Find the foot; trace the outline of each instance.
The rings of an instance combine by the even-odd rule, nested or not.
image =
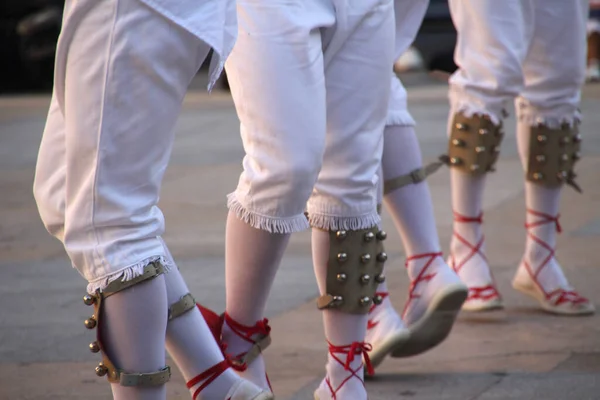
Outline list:
[[[335,346],[330,343],[328,361],[326,368],[327,374],[325,378],[314,393],[315,400],[367,400],[367,394],[364,383],[363,374],[363,369],[365,366],[369,374],[373,373],[368,354],[372,347],[365,343],[354,342],[353,344],[342,346]],[[363,365],[363,358],[365,362]]]
[[[270,332],[270,328],[267,318],[257,322],[254,326],[245,326],[235,321],[226,313],[219,315],[208,309],[198,304],[200,310],[217,341],[227,352],[229,357],[235,365],[242,365],[246,367],[242,370],[236,368],[240,376],[265,389],[272,391],[271,385],[267,374],[266,374],[264,361],[262,353],[271,343]]]
[[[273,400],[274,397],[271,391],[266,391],[261,389],[255,385],[250,382],[240,378],[237,385],[231,388],[228,394],[225,398],[227,400]]]
[[[484,248],[485,240],[479,226],[482,222],[482,215],[475,217],[464,216],[454,212],[455,227],[451,245],[451,252],[448,263],[468,288],[468,296],[462,307],[463,310],[476,312],[493,310],[503,308],[502,299],[498,291],[486,257]]]
[[[409,339],[409,331],[396,311],[393,307],[389,299],[387,292],[377,292],[375,296],[380,296],[383,300],[381,304],[377,305],[372,305],[370,310],[365,341],[371,345],[372,349],[369,353],[369,358],[374,369],[391,353],[399,351],[406,343]]]
[[[205,389],[210,388],[210,385],[221,376],[229,373],[228,369],[233,368],[237,370],[242,370],[246,367],[234,364],[231,360],[226,358],[226,359],[193,378],[185,384],[192,393],[192,400],[209,399],[217,399],[214,389],[210,394],[202,393]],[[271,392],[262,389],[250,382],[232,373],[234,383],[223,397],[218,397],[224,400],[270,400],[274,398]]]
[[[419,354],[436,346],[446,339],[468,294],[468,290],[458,277],[441,258],[442,253],[427,253],[425,254],[415,255],[407,259],[406,263],[412,283],[409,289],[409,298],[406,304],[402,317],[409,329],[410,337],[406,344],[392,353],[392,357],[407,357]]]
[[[565,315],[587,315],[595,313],[595,307],[589,300],[582,296],[570,286],[562,270],[555,257],[555,249],[542,239],[541,235],[544,231],[540,228],[548,224],[554,224],[558,233],[561,231],[557,216],[549,215],[528,209],[529,217],[533,217],[532,222],[525,224],[528,231],[528,249],[521,262],[512,283],[514,288],[538,301],[542,309],[552,314]]]

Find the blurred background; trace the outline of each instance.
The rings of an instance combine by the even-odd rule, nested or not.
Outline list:
[[[7,93],[50,91],[52,84],[54,54],[61,24],[64,0],[0,0],[0,94]],[[428,10],[413,46],[395,63],[395,70],[399,73],[439,70],[452,73],[456,68],[452,58],[456,39],[456,33],[451,19],[447,0],[431,0]],[[600,82],[600,0],[591,0],[590,18],[588,24],[588,61],[587,80],[591,82]],[[220,87],[227,90],[227,78],[222,76]],[[206,70],[209,60],[203,66],[201,70]]]
[[[39,92],[51,91],[52,85],[54,54],[61,24],[64,0],[0,0],[0,93]],[[442,70],[451,72],[456,68],[452,60],[456,36],[446,0],[431,0],[427,14],[414,45],[396,64],[397,72],[404,72],[416,70]],[[227,88],[226,76],[222,78],[221,87]],[[208,60],[202,69],[208,68]]]

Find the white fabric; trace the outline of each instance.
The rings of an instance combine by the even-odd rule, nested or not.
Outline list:
[[[550,254],[549,250],[543,247],[528,235],[523,260],[528,263],[534,274],[540,271],[536,278],[547,293],[559,288],[568,288],[569,284],[556,258],[552,258],[542,267],[546,259]],[[561,188],[548,188],[526,180],[525,189],[526,208],[532,210],[552,216],[559,215]],[[525,170],[527,166],[531,129],[529,124],[522,122],[517,124],[517,141],[520,157]],[[547,223],[539,226],[529,228],[528,232],[536,236],[552,248],[556,248],[557,237],[558,233],[554,223]],[[527,212],[526,223],[534,223],[544,219]],[[519,269],[524,269],[523,262]]]
[[[365,341],[373,346],[374,350],[392,334],[395,334],[400,331],[407,329],[403,321],[398,313],[393,306],[389,295],[385,295],[382,303],[371,308],[368,317],[367,331]],[[387,282],[383,281],[377,288],[377,292],[384,293],[388,293]]]
[[[483,224],[475,222],[460,222],[454,221],[453,226],[454,233],[450,243],[450,253],[449,264],[470,287],[486,287],[494,281],[489,269],[486,254],[486,244],[484,239],[478,251],[474,253],[473,248],[484,238]],[[452,203],[453,210],[459,215],[469,218],[477,218],[483,211],[483,193],[486,181],[485,176],[474,176],[452,168],[450,171]],[[465,240],[468,244],[462,241],[459,236]]]
[[[450,79],[450,101],[453,112],[464,112],[468,115],[478,112],[490,115],[495,122],[499,121],[507,102],[520,95],[517,105],[520,110],[520,117],[532,122],[562,119],[573,120],[577,115],[581,86],[584,81],[585,61],[585,25],[587,20],[588,0],[510,0],[499,2],[495,0],[449,0],[453,20],[458,32],[455,60],[459,68]]]
[[[213,336],[197,306],[192,309],[170,320],[167,325],[166,336],[166,348],[187,382],[222,361],[224,358],[221,350],[215,341]],[[190,291],[189,290],[165,242],[160,239],[164,247],[167,262],[171,268],[164,276],[166,288],[168,305],[172,306]],[[225,399],[228,392],[240,379],[232,369],[228,369],[201,391],[203,398]],[[194,393],[203,381],[190,388],[190,394]]]
[[[326,340],[334,346],[348,346],[355,342],[362,343],[365,339],[367,327],[368,314],[351,314],[332,309],[324,309],[322,311]],[[321,296],[327,294],[327,276],[330,248],[330,233],[314,228],[312,234],[312,254],[315,274]],[[350,373],[329,354],[326,368],[328,376],[335,390]],[[338,393],[340,399],[348,398],[357,399],[366,398],[366,392],[361,381],[355,378],[347,381]],[[363,379],[363,369],[359,368],[362,362],[362,357],[358,356],[349,365],[354,370],[359,369],[357,374]],[[342,362],[346,362],[346,354],[335,354]],[[329,390],[324,391],[329,394]]]
[[[136,285],[106,298],[104,302],[102,320],[97,329],[101,329],[101,336],[102,344],[112,362],[117,368],[132,373],[149,373],[156,372],[164,368],[166,364],[164,347],[167,322],[167,297],[164,276],[159,276],[151,280]],[[166,400],[166,385],[148,387],[125,387],[118,384],[111,384],[113,400]]]
[[[395,47],[394,60],[397,60],[401,55],[405,53],[412,44],[422,23],[429,4],[429,0],[395,0],[394,5],[395,11],[396,24]],[[391,125],[414,126],[416,123],[408,111],[407,106],[407,93],[401,82],[395,74],[391,72],[391,84],[390,97],[388,105],[388,112],[386,120],[386,125]]]
[[[273,232],[294,232],[307,228],[309,224],[303,214],[307,202],[311,225],[326,229],[360,229],[376,225],[379,221],[376,209],[377,172],[381,160],[382,136],[389,93],[389,73],[393,60],[393,4],[391,0],[301,0],[266,2],[243,0],[238,2],[239,40],[226,65],[231,91],[241,123],[241,133],[246,154],[237,190],[229,198],[230,208],[243,220],[257,228]]]
[[[226,272],[226,311],[233,320],[245,326],[253,326],[263,318],[267,302],[277,271],[291,235],[287,234],[276,234],[256,229],[240,220],[231,211],[227,217],[225,266]],[[264,358],[260,354],[240,375],[264,389],[269,389],[268,383],[265,372]],[[227,345],[228,353],[235,355],[247,352],[253,344],[240,337],[225,323],[223,327],[223,340]]]
[[[417,254],[435,252],[440,251],[440,247],[431,196],[427,182],[423,181],[417,184],[410,184],[395,190],[385,195],[384,200],[387,209],[390,213],[397,228],[401,235],[407,257]],[[422,159],[418,141],[413,126],[386,126],[384,133],[384,149],[382,166],[384,181],[405,175],[418,168],[422,168]]]
[[[234,46],[237,36],[237,15],[235,7],[235,0],[156,0],[139,0],[155,10],[209,45],[213,50],[209,72],[210,76],[209,89],[214,85],[222,70],[226,59]]]
[[[455,112],[487,114],[496,123],[500,122],[507,102],[514,99],[518,119],[520,151],[525,168],[526,162],[524,142],[528,140],[529,126],[541,123],[553,125],[563,122],[572,123],[579,119],[578,107],[581,87],[584,81],[586,46],[585,26],[588,12],[588,0],[565,1],[559,0],[511,0],[500,2],[493,0],[449,0],[452,17],[458,32],[455,60],[459,68],[451,77],[449,94],[451,106],[449,128]],[[451,169],[452,201],[454,211],[466,217],[476,217],[482,212],[482,197],[485,184],[485,176],[476,177]],[[459,276],[471,287],[484,287],[494,282],[486,260],[484,243],[479,251],[459,269]],[[454,222],[454,230],[474,247],[482,238],[482,225],[474,222]],[[558,193],[550,194],[527,183],[528,206],[534,201],[544,209],[558,211],[548,205],[556,201]],[[451,244],[451,252],[458,267],[473,251],[454,235]],[[562,270],[550,267],[550,280],[561,281]],[[528,241],[526,254],[538,252],[538,248]]]
[[[407,92],[399,78],[392,72],[390,95],[388,106],[388,111],[386,119],[386,126],[392,126],[394,125],[401,126],[413,127],[417,124],[408,110]],[[385,138],[384,140],[384,149],[385,147]]]
[[[63,242],[74,266],[89,283],[88,291],[104,287],[110,280],[120,276],[130,278],[138,274],[149,260],[164,256],[163,246],[157,238],[164,232],[164,218],[157,205],[161,182],[170,156],[174,135],[174,127],[187,87],[210,49],[205,43],[137,0],[81,0],[66,2],[62,31],[57,45],[54,94],[40,149],[34,186],[34,192],[41,217],[48,230]]]

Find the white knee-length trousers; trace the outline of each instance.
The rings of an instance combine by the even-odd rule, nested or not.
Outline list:
[[[394,60],[398,59],[412,44],[422,23],[429,4],[429,0],[396,0],[394,10],[396,27]],[[391,82],[391,86],[386,125],[415,126],[415,121],[408,110],[407,101],[407,92],[395,73],[392,72]]]
[[[580,99],[580,90],[585,78],[586,31],[589,0],[449,0],[453,20],[458,32],[455,60],[459,68],[451,77],[449,94],[452,111],[456,112],[488,114],[497,123],[500,119],[508,101],[516,98],[515,106],[519,118],[532,124],[543,123],[552,125],[565,122],[571,123],[578,118],[578,107]]]
[[[295,232],[310,226],[303,213],[308,210],[310,225],[324,229],[359,229],[375,226],[379,220],[376,210],[377,173],[381,159],[383,130],[386,118],[390,86],[390,70],[393,63],[394,29],[393,0],[238,0],[239,35],[237,43],[225,66],[241,125],[241,134],[246,155],[237,189],[229,197],[229,208],[253,227],[273,232]]]
[[[224,19],[227,11],[236,13],[229,0],[203,0],[202,5],[192,7],[180,22],[176,16],[185,12],[181,7],[189,0],[182,0],[171,10],[159,7],[164,0],[66,0],[63,25],[57,48],[54,91],[37,163],[34,192],[40,214],[48,231],[62,241],[73,265],[89,283],[88,291],[92,292],[119,277],[126,279],[136,276],[149,261],[164,257],[166,251],[158,238],[165,232],[163,215],[157,205],[162,178],[168,163],[174,138],[174,127],[187,87],[210,49],[207,41],[216,48],[217,66],[212,70],[213,77],[218,75],[219,63],[233,45],[237,31],[226,24],[215,25],[215,19]],[[191,26],[195,14],[198,27]],[[202,15],[208,19],[203,26]]]

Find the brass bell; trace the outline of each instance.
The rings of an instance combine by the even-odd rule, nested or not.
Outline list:
[[[380,274],[375,276],[375,281],[378,283],[383,283],[385,280],[386,279],[384,275],[382,274]]]
[[[344,230],[340,230],[336,232],[336,237],[340,240],[342,240],[346,238],[347,236],[347,232]]]
[[[342,252],[343,253],[338,253],[337,258],[338,262],[342,263],[346,261],[348,259],[348,255],[346,253]]]
[[[361,306],[369,306],[371,303],[371,298],[367,296],[363,297],[359,300]]]
[[[458,165],[462,164],[462,160],[460,158],[456,157],[451,157],[450,159],[450,163],[453,165]]]
[[[367,253],[361,256],[361,262],[366,263],[368,263],[371,259],[371,255]]]
[[[84,304],[90,306],[94,304],[95,302],[95,298],[92,296],[88,294],[83,297]]]
[[[544,155],[537,155],[535,158],[538,163],[544,163],[546,160],[546,156]]]
[[[92,353],[98,353],[100,351],[100,347],[98,342],[93,342],[89,344],[89,348]]]
[[[479,129],[479,134],[482,135],[487,135],[489,132],[489,130],[484,128],[480,128],[482,129]]]
[[[565,162],[569,161],[570,157],[569,158],[569,154],[565,153],[561,155],[561,161]]]
[[[386,253],[384,252],[380,252],[377,256],[377,261],[381,262],[385,262],[387,259],[388,258]]]
[[[466,143],[462,140],[458,139],[453,139],[452,142],[453,145],[459,147],[463,147],[465,144]]]
[[[94,315],[93,314],[90,318],[85,320],[84,323],[85,327],[88,329],[94,329],[96,326],[97,322]]]
[[[371,278],[370,275],[366,274],[365,274],[363,275],[362,275],[360,279],[361,279],[361,283],[364,284],[370,283],[369,282]]]
[[[544,135],[538,135],[537,137],[537,141],[542,144],[546,143],[547,141],[547,137]]]
[[[543,174],[538,172],[535,173],[534,172],[532,176],[534,180],[542,180],[543,178]]]
[[[345,282],[347,279],[347,275],[343,273],[339,273],[341,274],[337,274],[337,280],[340,282]]]
[[[387,237],[387,233],[384,231],[382,230],[378,232],[376,236],[379,241],[384,241]]]
[[[105,376],[108,372],[108,368],[102,363],[100,363],[95,369],[95,371],[96,375],[100,377]]]
[[[481,153],[485,151],[486,150],[484,146],[477,146],[475,149],[475,150],[477,153]]]
[[[367,232],[364,236],[364,238],[365,242],[369,242],[373,240],[375,237],[374,233],[372,232]]]
[[[574,161],[578,161],[581,157],[580,153],[577,152],[573,154],[572,157]]]
[[[476,171],[480,168],[479,165],[475,164],[473,164],[469,167],[471,171]]]
[[[379,295],[376,295],[373,299],[373,303],[377,305],[381,304],[383,301],[383,297]]]
[[[582,137],[581,134],[577,133],[579,134],[574,135],[573,137],[573,141],[576,143],[580,143],[582,141]]]
[[[455,127],[459,130],[462,131],[467,131],[468,129],[468,125],[461,123],[456,123]]]

